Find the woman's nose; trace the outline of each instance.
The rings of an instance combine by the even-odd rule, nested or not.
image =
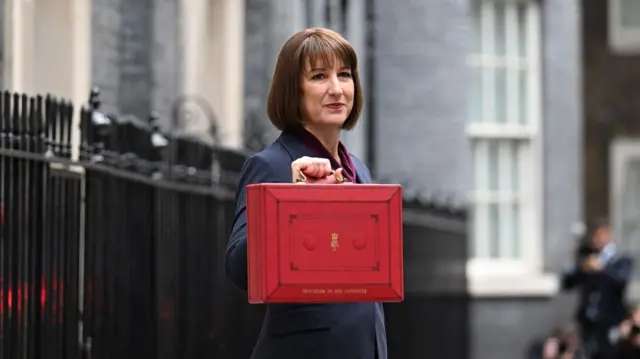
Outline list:
[[[337,75],[333,75],[335,76],[331,76],[329,83],[329,93],[333,95],[343,94],[342,93],[342,88],[341,84]]]

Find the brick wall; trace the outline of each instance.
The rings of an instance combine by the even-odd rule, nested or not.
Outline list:
[[[470,148],[464,130],[467,119],[466,99],[468,78],[466,70],[466,57],[470,47],[471,32],[469,18],[469,7],[467,1],[434,0],[428,2],[417,0],[399,0],[391,7],[383,0],[376,0],[375,38],[376,48],[374,84],[375,97],[374,110],[376,168],[381,177],[410,177],[431,190],[463,195],[470,184]]]

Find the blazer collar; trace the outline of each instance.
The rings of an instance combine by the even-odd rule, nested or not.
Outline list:
[[[282,145],[282,146],[289,155],[292,161],[301,157],[307,156],[312,157],[313,155],[310,149],[305,146],[301,139],[291,133],[283,131],[276,141]],[[371,178],[367,174],[366,168],[363,168],[363,164],[359,160],[355,159],[353,161],[356,168],[356,179],[357,183],[371,183]],[[350,154],[353,160],[354,155]]]
[[[291,158],[292,162],[293,161],[301,157],[307,156],[311,157],[313,152],[305,146],[301,139],[294,135],[288,132],[282,132],[276,141],[280,143]]]
[[[372,183],[372,178],[370,177],[368,169],[366,168],[362,162],[357,159],[356,158],[355,160],[353,155],[351,155],[352,159],[353,159],[354,165],[356,168],[357,177],[356,179],[357,183],[366,184]]]

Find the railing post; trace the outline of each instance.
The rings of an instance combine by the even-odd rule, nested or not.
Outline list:
[[[88,347],[84,339],[84,311],[85,289],[85,247],[86,203],[86,175],[83,175],[80,180],[79,188],[80,192],[79,215],[79,222],[78,226],[79,234],[78,259],[77,257],[78,269],[78,335],[78,343],[81,353],[85,353],[88,349],[90,354],[90,343]],[[90,338],[88,338],[89,344],[90,342]],[[79,139],[82,135],[80,133]],[[83,111],[84,109],[79,110]]]

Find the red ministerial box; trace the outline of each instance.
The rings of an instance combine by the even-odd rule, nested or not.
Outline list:
[[[248,295],[250,303],[366,302],[402,302],[404,295],[402,232],[402,191],[400,185],[374,185],[368,184],[340,185],[256,184],[247,186]]]

